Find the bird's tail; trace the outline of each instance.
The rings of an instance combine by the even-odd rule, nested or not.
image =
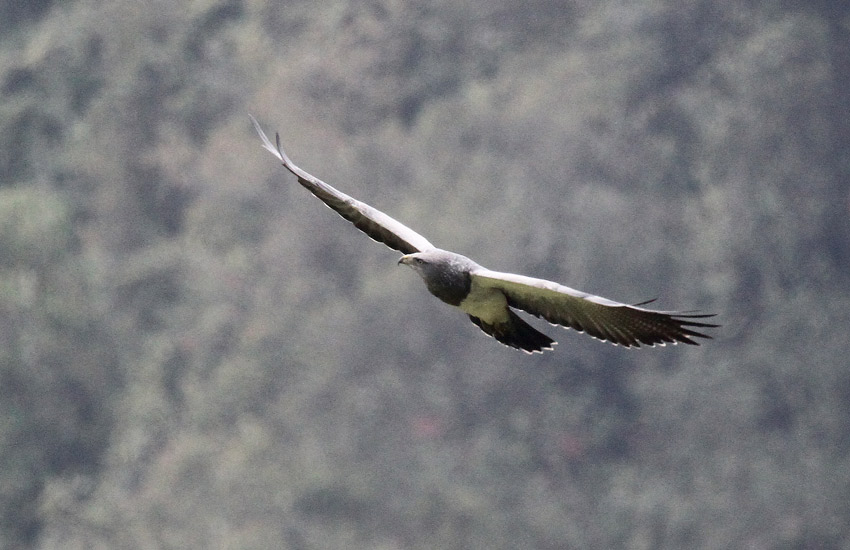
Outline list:
[[[505,323],[489,324],[476,317],[469,315],[470,320],[484,332],[503,344],[523,351],[527,353],[541,353],[546,350],[552,350],[556,342],[546,335],[540,332],[524,321],[512,311],[508,309],[509,317]]]

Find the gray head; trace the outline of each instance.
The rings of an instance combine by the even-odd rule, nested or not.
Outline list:
[[[457,306],[468,295],[471,284],[470,272],[480,266],[465,256],[439,249],[433,249],[402,256],[397,263],[407,265],[421,276],[430,292],[445,302]]]

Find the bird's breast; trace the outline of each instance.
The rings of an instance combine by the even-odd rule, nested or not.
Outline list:
[[[425,282],[429,292],[441,300],[453,306],[459,306],[470,293],[471,283],[471,278],[468,272],[453,271],[445,270],[437,274],[429,273],[429,277],[424,277]]]
[[[508,317],[508,306],[506,297],[500,290],[491,288],[484,287],[475,283],[473,278],[470,291],[463,301],[459,305],[460,309],[466,313],[482,320],[489,324],[493,324],[506,321]]]

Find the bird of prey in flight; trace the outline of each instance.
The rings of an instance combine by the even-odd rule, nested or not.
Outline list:
[[[477,327],[503,344],[531,354],[551,350],[556,342],[521,319],[514,310],[522,310],[556,325],[568,327],[601,340],[628,347],[650,346],[681,343],[699,345],[693,338],[711,338],[697,330],[719,326],[701,321],[714,315],[671,311],[660,311],[640,307],[649,302],[629,305],[586,293],[549,281],[515,274],[492,271],[459,254],[435,247],[423,236],[386,214],[341,192],[296,166],[280,147],[280,136],[276,133],[276,144],[272,144],[255,118],[250,117],[266,149],[278,158],[286,169],[296,176],[301,185],[372,239],[404,254],[397,262],[411,267],[421,276],[430,292],[443,301],[462,310]]]

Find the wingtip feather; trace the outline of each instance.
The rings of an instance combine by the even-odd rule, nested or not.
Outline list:
[[[248,113],[248,115],[252,122],[255,129],[259,135],[263,143],[263,147],[277,157],[281,162],[285,162],[281,151],[279,139],[277,149],[271,142],[254,116]]]

